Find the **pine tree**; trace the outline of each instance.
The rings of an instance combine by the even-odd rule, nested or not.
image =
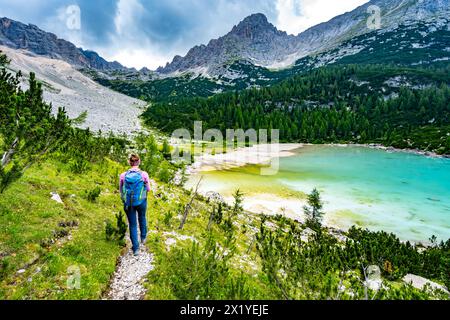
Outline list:
[[[323,203],[320,196],[320,192],[315,188],[312,193],[308,195],[307,199],[308,205],[304,207],[304,212],[307,218],[307,225],[314,228],[318,227],[320,228],[322,222],[322,218],[324,214],[323,210]]]
[[[167,140],[165,140],[163,141],[162,152],[165,158],[169,160],[171,157],[171,149],[169,144]]]
[[[234,201],[233,210],[233,214],[234,216],[240,214],[243,210],[243,206],[242,206],[244,199],[244,195],[238,188],[233,195]]]
[[[0,63],[3,67],[0,76],[0,151],[2,155],[0,166],[0,193],[4,192],[9,185],[21,177],[26,170],[35,163],[40,161],[57,147],[68,133],[71,123],[64,109],[59,108],[56,117],[52,113],[52,106],[43,101],[41,84],[36,81],[34,73],[30,73],[29,87],[28,91],[21,91],[20,84],[21,73],[14,76],[6,70],[5,65],[8,61],[4,55],[0,54]]]

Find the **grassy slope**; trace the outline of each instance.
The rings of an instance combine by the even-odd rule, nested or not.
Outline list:
[[[172,283],[165,281],[166,277],[160,274],[171,270],[166,268],[178,262],[169,260],[175,258],[170,255],[172,249],[176,247],[189,250],[192,246],[192,239],[179,240],[171,247],[165,242],[169,239],[176,239],[175,234],[180,236],[191,237],[200,243],[204,243],[212,206],[202,199],[194,201],[191,213],[183,230],[178,230],[180,223],[178,213],[183,212],[185,206],[189,201],[191,192],[186,192],[165,186],[161,186],[162,197],[153,201],[150,223],[150,230],[155,230],[150,236],[147,244],[151,251],[155,255],[156,267],[148,276],[146,299],[159,300],[181,299],[170,290]],[[268,290],[265,290],[265,283],[260,279],[261,271],[260,259],[256,251],[256,244],[253,239],[261,221],[258,215],[248,213],[239,215],[234,223],[236,229],[236,240],[237,254],[232,259],[230,272],[237,277],[242,271],[253,290],[253,299],[269,299],[273,298]],[[225,247],[223,232],[213,223],[213,234],[220,247]],[[193,274],[187,270],[180,264],[180,273]],[[196,266],[192,266],[192,270],[197,270]],[[191,285],[186,281],[186,288]]]
[[[106,241],[105,234],[105,220],[112,219],[121,208],[120,199],[116,191],[117,174],[124,168],[111,162],[103,168],[97,166],[87,173],[82,175],[71,174],[66,165],[55,162],[48,162],[29,170],[22,180],[16,183],[0,197],[0,299],[99,299],[106,290],[122,248],[115,243]],[[190,199],[190,193],[177,188],[161,184],[156,193],[149,198],[149,230],[152,230],[148,244],[151,251],[155,253],[156,263],[167,253],[166,239],[174,238],[174,233],[202,240],[209,219],[210,205],[203,201],[195,201],[184,230],[178,231],[179,216]],[[239,217],[239,230],[237,240],[237,245],[240,252],[246,252],[251,240],[252,231],[243,232],[242,225],[250,225],[256,228],[259,219],[252,215]],[[249,255],[243,254],[234,260],[235,271],[243,269],[251,275],[256,275],[259,270],[255,263],[257,257],[254,247]],[[81,270],[81,290],[71,290],[67,288],[67,280],[71,274],[69,268],[75,266]],[[172,298],[159,283],[150,283],[147,299],[165,299]],[[92,190],[98,184],[103,190],[97,203],[91,203],[86,198],[86,190]],[[50,192],[57,192],[64,201],[64,205],[59,204],[51,199]],[[177,242],[176,246],[189,247],[193,243],[189,240]],[[66,223],[76,221],[78,226],[61,228],[60,223]],[[220,239],[220,232],[216,230],[216,234]],[[256,281],[254,285],[262,285]],[[24,274],[18,271],[25,270]]]
[[[101,167],[96,166],[86,174],[72,175],[65,164],[49,162],[32,169],[0,197],[0,299],[100,299],[107,288],[118,258],[123,250],[117,243],[105,241],[105,221],[112,218],[122,207],[116,190],[117,176],[124,168],[117,164],[110,162]],[[192,245],[192,240],[177,240],[169,251],[166,241],[181,236],[193,238],[204,244],[211,206],[203,199],[195,200],[184,230],[178,230],[181,215],[191,196],[189,191],[160,183],[157,191],[150,195],[148,216],[150,235],[147,245],[155,257],[155,268],[147,277],[146,286],[148,290],[146,299],[183,299],[195,297],[177,295],[171,280],[186,279],[186,288],[191,290],[189,279],[204,270],[199,266],[178,262],[179,256],[171,255],[171,251],[177,248],[189,249]],[[237,251],[235,256],[231,259],[229,272],[236,280],[240,276],[244,277],[252,299],[278,299],[269,288],[265,274],[261,271],[261,263],[253,238],[259,230],[260,216],[251,214],[241,214],[234,220]],[[77,290],[67,289],[68,269],[73,266],[81,270],[81,288]],[[87,201],[85,192],[94,188],[98,184],[103,191],[97,203]],[[225,249],[225,235],[218,225],[213,224],[214,239]],[[61,205],[50,199],[50,192],[58,192],[66,205]],[[60,222],[78,221],[77,227],[60,227]],[[62,237],[54,243],[48,240],[55,238],[55,233]],[[270,218],[268,223],[276,227],[276,221]],[[23,269],[25,273],[17,273]],[[229,295],[222,298],[229,299]]]
[[[107,168],[96,168],[84,175],[73,175],[63,165],[50,162],[33,168],[26,173],[25,177],[0,196],[0,252],[3,257],[0,261],[0,299],[93,299],[100,298],[107,285],[121,251],[117,244],[105,241],[104,221],[113,217],[120,209],[120,200],[115,191],[116,178],[120,168],[116,165],[110,163]],[[67,269],[72,266],[79,267],[81,274],[81,290],[68,290],[66,285],[69,274]],[[96,183],[104,190],[96,204],[86,201],[85,190],[92,190]],[[50,192],[58,192],[66,205],[62,205],[50,199]],[[76,221],[79,226],[69,227],[60,227],[60,222]],[[25,274],[16,272],[25,268]],[[54,238],[61,238],[53,244]]]
[[[165,185],[160,185],[157,197],[151,200],[150,227],[151,232],[147,245],[155,257],[155,269],[148,274],[146,281],[147,294],[145,298],[153,300],[229,299],[274,300],[280,299],[270,286],[267,276],[262,269],[263,263],[257,251],[254,237],[259,231],[262,216],[256,214],[244,213],[237,216],[233,221],[235,227],[236,247],[236,253],[230,261],[228,272],[235,281],[244,280],[246,289],[250,291],[245,295],[229,295],[231,291],[226,291],[230,284],[223,277],[216,280],[224,289],[218,291],[214,289],[217,284],[213,282],[208,285],[208,281],[204,282],[213,271],[207,268],[211,265],[201,261],[202,256],[193,254],[191,237],[199,242],[201,247],[205,244],[208,232],[207,228],[212,206],[201,198],[194,202],[191,213],[188,217],[184,230],[177,230],[180,223],[180,215],[183,211],[191,196],[189,192]],[[403,287],[402,280],[390,281],[384,278],[385,283],[392,288],[388,295],[380,298],[385,299],[430,299],[430,296],[415,289]],[[224,231],[216,223],[212,223],[212,234],[219,247],[226,248]],[[286,231],[285,226],[281,226],[275,217],[267,217],[266,226],[273,230],[280,229]],[[348,288],[354,279],[341,278],[335,269],[334,280],[339,282],[340,278]],[[301,294],[298,298],[309,299],[315,295],[323,293],[319,290]],[[211,296],[204,295],[204,286],[213,287]],[[184,236],[186,240],[178,239],[175,244],[169,245],[167,240],[178,238]],[[358,270],[352,270],[357,279],[361,279],[362,273]],[[307,226],[301,225],[300,229],[305,230]],[[179,253],[178,249],[183,249],[183,254]],[[446,299],[444,295],[439,298]]]
[[[194,201],[193,212],[189,217],[184,230],[178,230],[179,219],[167,213],[176,212],[186,204],[189,198],[188,193],[171,189],[161,192],[172,199],[168,201],[165,196],[159,199],[154,199],[151,215],[150,230],[156,230],[150,234],[147,244],[155,258],[155,269],[148,274],[145,285],[148,291],[145,300],[198,300],[211,299],[276,300],[280,299],[271,288],[266,275],[262,269],[262,261],[256,249],[256,244],[253,240],[255,234],[259,232],[261,216],[248,213],[239,215],[234,223],[236,230],[236,254],[230,261],[228,272],[236,279],[243,279],[249,292],[245,297],[239,296],[228,296],[225,288],[221,294],[216,292],[210,298],[197,294],[202,290],[198,286],[210,271],[198,255],[192,255],[192,239],[179,240],[173,245],[168,245],[167,239],[175,239],[174,233],[180,236],[192,237],[202,245],[206,242],[207,228],[211,207],[203,201]],[[403,287],[401,280],[389,281],[383,278],[386,284],[397,291],[391,292],[390,296],[382,299],[431,299],[428,295],[416,289]],[[351,287],[355,279],[362,279],[362,273],[358,270],[352,270],[351,277],[341,278],[338,271],[333,272],[335,282],[342,278],[344,286]],[[225,248],[224,235],[217,225],[213,223],[213,237],[220,247]],[[299,299],[310,299],[316,294],[316,299],[322,299],[320,288],[315,291],[305,292],[300,295]],[[280,227],[275,217],[267,217],[266,226],[274,230]],[[172,253],[178,249],[185,250],[182,255]],[[223,282],[222,286],[229,286],[229,282]],[[307,226],[299,226],[303,231]],[[444,294],[440,299],[446,299]],[[222,277],[219,281],[225,281]],[[288,229],[283,229],[286,233]],[[215,283],[211,283],[212,288]]]

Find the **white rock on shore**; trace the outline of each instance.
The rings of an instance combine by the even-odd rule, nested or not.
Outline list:
[[[434,290],[440,290],[450,295],[450,293],[447,288],[441,285],[422,277],[412,274],[408,274],[403,278],[403,282],[410,284],[415,288],[421,290],[425,289],[428,284],[430,288]]]

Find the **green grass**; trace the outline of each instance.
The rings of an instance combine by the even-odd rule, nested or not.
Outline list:
[[[117,259],[125,249],[114,242],[106,241],[105,221],[113,217],[122,208],[116,185],[118,174],[126,168],[109,161],[100,166],[96,165],[86,174],[76,175],[70,173],[68,165],[50,161],[30,169],[22,179],[0,196],[0,299],[23,299],[92,300],[101,299],[115,270]],[[184,229],[179,231],[180,217],[191,197],[191,192],[159,182],[158,189],[150,193],[148,216],[150,234],[147,246],[154,255],[154,270],[150,272],[145,283],[147,290],[146,299],[159,300],[195,298],[203,299],[280,299],[262,268],[263,263],[253,240],[260,227],[261,216],[243,212],[233,219],[236,253],[226,263],[225,272],[220,266],[211,274],[210,264],[198,258],[208,254],[203,251],[208,234],[207,230],[212,204],[199,197],[195,200]],[[213,222],[211,233],[216,244],[222,248],[228,248],[226,241],[227,234],[221,226]],[[74,270],[80,272],[80,289],[70,289],[67,282]],[[97,186],[103,190],[96,203],[88,201],[86,192]],[[194,238],[200,245],[200,254],[194,255],[196,263],[191,262],[192,242]],[[174,239],[175,235],[189,237],[185,240],[179,240],[169,249],[166,242],[169,237]],[[50,199],[50,192],[57,192],[63,198],[64,206]],[[276,217],[268,218],[268,222],[273,228],[283,230]],[[56,237],[61,237],[55,243],[50,240]],[[201,291],[204,295],[200,295],[193,289]]]
[[[105,220],[114,218],[114,214],[121,209],[120,201],[115,185],[120,167],[111,163],[103,168],[97,167],[85,175],[75,175],[70,173],[65,165],[49,162],[29,170],[23,178],[0,196],[0,250],[2,257],[0,261],[0,299],[98,299],[106,289],[122,249],[115,243],[106,241],[104,229]],[[80,289],[72,290],[67,287],[67,281],[70,276],[70,267],[80,269],[81,283]],[[86,190],[90,190],[98,184],[103,190],[96,204],[87,201]],[[64,205],[51,200],[50,192],[56,192],[62,197]],[[76,226],[61,227],[60,223],[76,221]],[[18,274],[19,269],[26,272]]]
[[[180,249],[184,251],[191,249],[193,241],[191,239],[179,240],[169,249],[166,243],[167,238],[174,238],[173,234],[193,238],[201,244],[204,244],[210,215],[212,208],[212,204],[206,202],[201,197],[194,202],[192,210],[188,217],[187,222],[183,230],[179,230],[180,221],[179,216],[183,213],[185,205],[189,202],[191,196],[190,192],[181,189],[160,184],[157,197],[150,197],[149,204],[150,209],[149,216],[149,229],[155,232],[150,233],[147,245],[155,257],[155,269],[148,275],[146,285],[148,291],[145,299],[154,300],[184,299],[184,296],[178,296],[171,290],[172,280],[167,279],[171,277],[181,277],[188,271],[183,268],[189,266],[178,262],[177,257],[170,254],[175,250]],[[238,216],[236,222],[236,240],[237,254],[230,260],[230,274],[236,277],[243,275],[252,289],[254,299],[270,297],[270,292],[265,289],[265,284],[260,278],[260,265],[254,242],[249,253],[248,249],[254,234],[250,228],[257,229],[260,219],[258,215],[246,213]],[[212,233],[218,244],[222,247],[226,247],[224,233],[217,225],[213,224]],[[179,268],[179,273],[171,275],[167,273],[173,272],[173,268]],[[172,218],[167,219],[167,215]]]

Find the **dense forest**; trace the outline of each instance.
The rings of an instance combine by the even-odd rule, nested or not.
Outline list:
[[[148,125],[156,127],[168,134],[181,127],[192,130],[194,121],[203,121],[204,129],[216,128],[224,131],[231,128],[252,129],[279,129],[282,142],[336,143],[375,143],[402,148],[414,148],[450,155],[450,79],[446,69],[419,69],[390,66],[363,66],[350,65],[335,67],[324,67],[289,79],[271,87],[219,94],[209,98],[187,98],[174,101],[154,103],[143,115]]]
[[[378,71],[378,76],[396,77],[400,76],[406,72],[414,78],[413,85],[429,84],[431,79],[434,85],[442,80],[449,82],[448,75],[450,71],[448,47],[450,46],[450,32],[446,25],[437,25],[432,28],[427,23],[421,22],[416,25],[401,25],[394,30],[376,30],[345,41],[333,49],[304,57],[296,61],[294,65],[284,69],[269,69],[254,65],[245,60],[235,59],[228,61],[221,67],[221,71],[218,76],[206,76],[188,72],[178,77],[160,78],[154,74],[149,78],[142,78],[139,72],[119,72],[99,73],[92,70],[82,70],[89,76],[99,83],[112,89],[140,99],[153,102],[164,101],[174,101],[182,98],[209,97],[221,92],[233,92],[255,87],[267,87],[272,86],[297,75],[304,74],[322,66],[345,66],[351,64],[357,64],[363,66],[376,66],[370,72]]]

